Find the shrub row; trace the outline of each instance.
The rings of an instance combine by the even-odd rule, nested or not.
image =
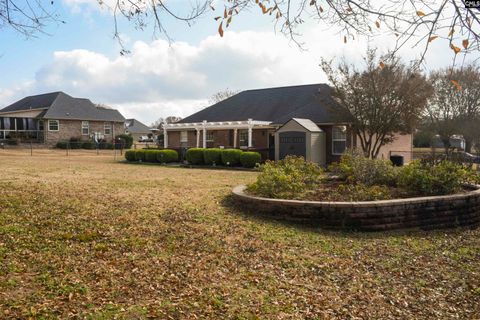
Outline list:
[[[87,141],[83,142],[79,141],[60,141],[56,143],[56,148],[63,149],[88,149],[92,150],[97,148],[97,144],[95,142],[91,141]],[[101,149],[114,149],[114,144],[109,142],[101,142],[99,143],[98,144],[98,148]]]
[[[178,153],[174,150],[167,149],[161,150],[138,149],[140,150],[127,150],[125,153],[125,157],[127,161],[151,162],[154,163],[167,163],[174,162],[178,161]]]
[[[213,165],[236,166],[242,165],[243,167],[252,168],[261,162],[261,155],[257,152],[247,152],[237,149],[228,149],[210,148],[206,149],[200,148],[192,148],[187,150],[186,155],[186,159],[189,164],[198,165]]]

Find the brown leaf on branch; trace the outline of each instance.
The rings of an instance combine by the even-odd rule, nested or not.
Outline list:
[[[421,11],[418,11],[416,12],[419,17],[421,17],[425,16],[425,13]]]
[[[455,86],[457,91],[461,91],[462,87],[461,86],[457,81],[453,80],[451,80],[451,83]]]
[[[382,70],[385,66],[385,64],[381,61],[380,60],[379,66]]]
[[[456,53],[454,54],[458,54],[461,50],[460,48],[452,44],[450,45],[451,49]]]
[[[377,28],[380,28],[380,22],[378,21],[375,22]]]
[[[465,50],[466,49],[467,49],[469,44],[469,40],[468,39],[464,39],[462,42],[462,44]]]
[[[223,28],[223,22],[221,22],[219,26],[218,31],[220,36],[223,37],[224,33]]]
[[[429,36],[428,42],[431,42],[437,38],[439,37],[435,35],[430,37]]]

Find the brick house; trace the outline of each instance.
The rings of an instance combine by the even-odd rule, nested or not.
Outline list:
[[[62,92],[54,92],[26,97],[0,110],[0,140],[14,139],[21,141],[33,141],[49,145],[53,145],[59,141],[74,138],[80,138],[80,140],[90,140],[94,135],[109,142],[113,140],[115,136],[124,133],[124,117],[116,110],[98,106],[87,99],[72,97]]]
[[[204,147],[237,148],[255,150],[261,153],[264,159],[280,159],[289,154],[301,155],[307,159],[325,165],[338,160],[343,152],[348,148],[357,147],[358,141],[351,123],[351,115],[331,97],[331,87],[325,84],[306,85],[261,89],[244,91],[187,117],[176,123],[164,125],[164,147],[178,149],[194,147]],[[411,134],[398,134],[392,143],[382,147],[379,157],[388,159],[393,153],[404,156],[406,163],[410,160],[413,142]]]
[[[125,122],[125,131],[126,133],[131,135],[132,136],[134,141],[139,141],[140,138],[144,136],[153,137],[152,129],[144,124],[138,120],[134,119],[126,119]]]

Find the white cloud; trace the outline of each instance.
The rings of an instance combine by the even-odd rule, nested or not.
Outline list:
[[[51,63],[40,67],[35,76],[35,80],[17,87],[0,89],[0,104],[7,104],[25,95],[60,90],[75,96],[90,98],[93,102],[103,103],[119,108],[126,117],[135,117],[149,124],[159,117],[175,115],[184,117],[198,110],[212,94],[227,87],[234,90],[324,82],[326,78],[318,65],[321,57],[328,58],[345,55],[349,60],[360,62],[367,45],[366,40],[351,41],[344,45],[340,35],[334,35],[330,32],[322,32],[319,27],[310,28],[304,35],[304,39],[308,46],[308,51],[302,51],[282,35],[276,35],[272,32],[226,32],[224,39],[216,35],[207,37],[196,46],[183,42],[176,42],[170,45],[166,40],[157,40],[147,43],[139,41],[132,44],[130,55],[109,57],[101,53],[81,49],[55,52]],[[392,45],[392,39],[381,38],[373,40],[375,44],[385,51]],[[448,55],[435,53],[435,64],[447,66],[450,60]],[[409,58],[414,56],[414,52],[407,49],[404,55]],[[89,0],[65,0],[85,2]]]

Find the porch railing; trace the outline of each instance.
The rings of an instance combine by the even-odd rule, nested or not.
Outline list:
[[[0,140],[13,140],[21,142],[43,142],[44,138],[44,132],[40,130],[0,130]]]

